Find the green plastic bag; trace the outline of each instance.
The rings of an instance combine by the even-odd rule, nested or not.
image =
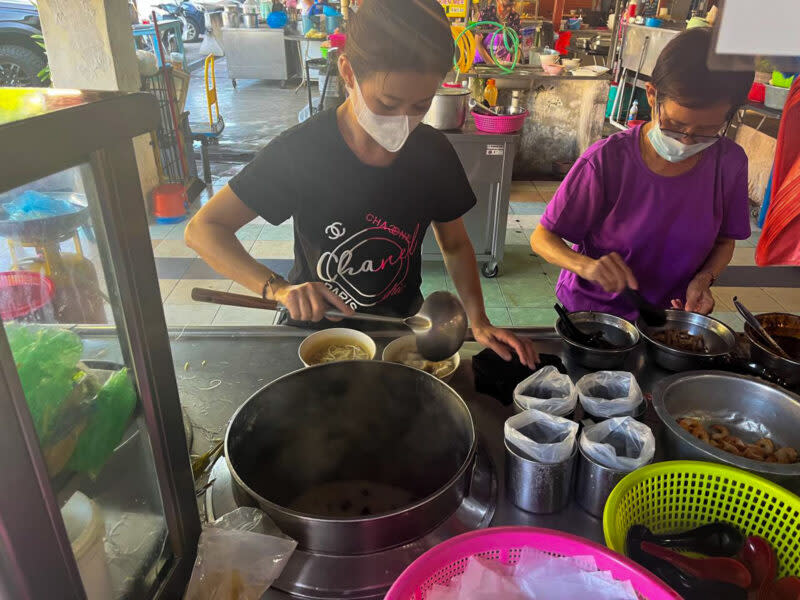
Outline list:
[[[75,470],[85,472],[94,477],[98,474],[121,440],[137,401],[137,394],[126,367],[111,375],[96,396],[94,410],[86,427],[79,438],[74,452],[67,466]]]
[[[26,399],[36,431],[42,444],[46,443],[56,434],[62,412],[76,384],[76,367],[83,350],[81,341],[77,335],[64,329],[46,328],[12,324],[7,324],[6,332]]]

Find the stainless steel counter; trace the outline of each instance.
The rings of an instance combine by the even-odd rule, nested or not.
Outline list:
[[[171,331],[171,345],[182,405],[192,422],[194,430],[193,454],[205,452],[213,441],[223,437],[228,421],[235,410],[256,391],[275,378],[302,367],[297,354],[297,348],[307,332],[286,327],[264,327],[241,329],[215,328],[184,328]],[[580,535],[603,543],[602,523],[578,507],[574,502],[561,512],[550,515],[533,515],[517,509],[506,499],[503,430],[504,421],[513,414],[513,408],[502,406],[496,399],[475,392],[470,358],[481,348],[473,342],[468,342],[462,350],[462,364],[450,384],[464,399],[470,408],[481,442],[487,450],[496,472],[498,483],[498,500],[491,526],[514,524],[552,528]],[[573,364],[566,358],[561,340],[549,329],[517,329],[516,331],[533,339],[538,351],[561,356],[575,381],[588,371]],[[644,346],[630,356],[626,369],[635,373],[644,392],[650,391],[656,381],[667,374],[663,370],[647,366]],[[93,335],[85,336],[85,358],[116,360],[112,337],[102,335],[100,329]],[[404,333],[381,332],[373,335],[380,349],[395,337]],[[268,600],[286,598],[285,594],[271,589],[263,598]],[[650,425],[658,421],[651,414]]]
[[[286,81],[289,77],[289,69],[287,61],[287,47],[289,43],[284,38],[283,29],[273,29],[263,26],[258,28],[227,28],[223,27],[221,31],[223,48],[227,62],[228,73],[235,88],[237,79],[258,79]]]

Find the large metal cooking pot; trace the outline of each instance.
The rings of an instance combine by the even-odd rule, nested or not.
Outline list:
[[[718,449],[694,437],[678,425],[677,419],[688,416],[698,418],[708,426],[718,423],[727,426],[733,435],[739,437],[746,443],[753,443],[763,437],[769,437],[781,446],[790,446],[800,450],[800,397],[771,384],[746,376],[717,371],[698,371],[688,374],[675,375],[661,380],[653,390],[653,406],[660,420],[664,423],[665,449],[669,458],[679,459],[702,460],[730,465],[761,475],[796,493],[800,492],[800,463],[790,464],[767,463],[744,458]]]
[[[438,88],[429,109],[422,121],[439,130],[455,130],[463,128],[466,118],[468,105],[469,91],[463,88]]]
[[[750,342],[750,349],[751,359],[758,363],[763,365],[780,377],[790,386],[800,386],[800,361],[786,359],[776,354],[763,343],[760,338],[749,325],[745,324],[745,332]],[[758,320],[770,335],[774,335],[797,339],[800,345],[800,316],[787,313],[767,313],[756,316]]]
[[[374,361],[351,361],[324,364],[297,371],[277,379],[254,394],[232,417],[225,438],[225,454],[240,501],[255,503],[271,517],[282,531],[298,541],[300,549],[333,554],[365,554],[405,544],[431,531],[455,511],[467,493],[476,446],[476,436],[470,411],[457,393],[435,377],[404,365]],[[351,510],[358,514],[341,516]]]

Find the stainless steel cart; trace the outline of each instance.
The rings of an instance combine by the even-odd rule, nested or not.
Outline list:
[[[477,260],[482,263],[482,273],[487,277],[496,277],[503,261],[511,185],[512,172],[518,139],[518,135],[485,134],[477,131],[469,122],[462,131],[446,134],[458,155],[477,199],[477,204],[464,217],[464,223],[475,250]],[[441,260],[442,256],[432,230],[428,230],[422,246],[423,260]]]

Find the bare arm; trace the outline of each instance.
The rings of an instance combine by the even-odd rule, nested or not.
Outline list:
[[[208,203],[200,209],[187,225],[185,232],[185,243],[194,250],[217,272],[237,282],[260,296],[265,283],[272,274],[269,269],[254,259],[243,246],[235,234],[238,229],[256,218],[257,214],[245,205],[227,184],[214,195]]]
[[[217,272],[239,283],[261,297],[265,284],[275,273],[252,257],[242,245],[235,234],[238,229],[254,219],[258,215],[244,204],[227,184],[195,215],[187,225],[185,232],[185,243],[193,249]],[[320,321],[331,306],[349,314],[354,311],[321,283],[314,282],[292,285],[279,277],[267,289],[267,296],[276,300],[288,308],[292,318],[305,321]]]
[[[532,235],[530,241],[533,251],[550,263],[575,273],[584,279],[598,283],[608,292],[617,293],[621,292],[627,287],[638,289],[638,283],[634,275],[618,253],[613,252],[598,259],[594,259],[574,251],[556,234],[548,230],[539,224]]]
[[[461,218],[449,222],[433,224],[434,232],[444,258],[445,264],[465,307],[476,341],[487,347],[491,348],[506,360],[510,360],[512,351],[518,355],[522,363],[534,368],[538,358],[530,340],[517,338],[512,332],[492,326],[486,314],[482,292],[474,250]]]

